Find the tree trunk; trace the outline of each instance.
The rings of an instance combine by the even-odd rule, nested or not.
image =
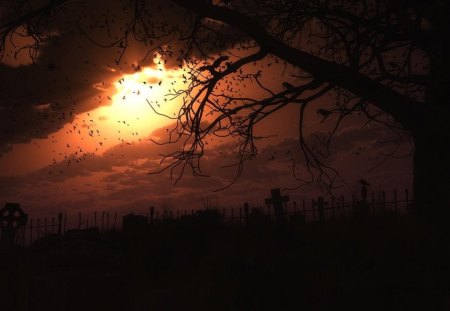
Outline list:
[[[424,122],[417,127],[413,133],[415,145],[414,162],[414,209],[419,216],[436,224],[446,224],[450,225],[450,109],[441,105],[438,109],[429,107],[424,118]]]
[[[430,67],[429,80],[425,94],[425,101],[420,120],[411,131],[413,135],[415,144],[414,167],[414,207],[419,215],[435,224],[450,226],[450,104],[450,90],[449,86],[450,76],[449,68],[450,64],[450,58],[443,38],[443,42],[436,42],[429,48],[433,50],[430,59]]]

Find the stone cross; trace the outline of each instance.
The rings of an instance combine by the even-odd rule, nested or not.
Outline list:
[[[1,241],[11,245],[14,244],[15,239],[15,235],[18,229],[26,224],[28,219],[28,215],[24,213],[22,209],[20,208],[20,204],[16,203],[6,203],[4,207],[0,209],[0,221],[1,237]]]
[[[283,203],[288,202],[289,202],[289,196],[282,196],[279,188],[277,188],[271,190],[271,197],[266,199],[265,200],[266,205],[273,205],[276,221],[279,225],[280,224],[284,223],[284,216]]]

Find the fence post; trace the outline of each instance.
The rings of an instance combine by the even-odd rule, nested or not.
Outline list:
[[[398,213],[398,208],[397,195],[397,191],[395,190],[393,191],[394,199],[394,207],[395,213]]]
[[[102,211],[101,226],[101,232],[104,232],[104,223],[105,211]]]
[[[62,232],[62,213],[58,213],[58,235],[61,236]]]
[[[331,199],[331,205],[332,215],[333,221],[336,217],[335,210],[335,198],[333,195]]]
[[[372,204],[371,208],[372,210],[372,214],[375,214],[375,201],[374,194],[375,193],[371,192],[371,200]]]
[[[302,207],[303,213],[305,216],[305,223],[307,218],[306,213],[306,203],[304,199],[302,201]]]
[[[26,239],[26,229],[25,231],[26,227],[24,225],[21,229],[22,233],[22,247],[25,247]]]
[[[110,215],[108,211],[106,214],[107,219],[106,222],[106,231],[110,230],[109,229],[109,217]]]
[[[37,238],[39,241],[40,237],[40,218],[38,218],[37,221]]]
[[[30,219],[30,245],[33,241],[33,228],[34,230],[33,223],[33,219]]]
[[[245,224],[249,223],[248,222],[248,218],[250,207],[248,202],[245,202],[244,205],[244,212]]]
[[[410,212],[409,203],[409,194],[408,189],[405,189],[406,205],[406,213],[409,213]]]

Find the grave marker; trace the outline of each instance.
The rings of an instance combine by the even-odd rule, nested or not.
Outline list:
[[[271,190],[271,196],[270,198],[266,198],[265,201],[266,205],[273,205],[274,209],[275,218],[277,223],[280,224],[284,223],[284,214],[283,203],[289,202],[289,196],[282,196],[279,188],[276,188]]]
[[[20,204],[16,203],[6,203],[4,207],[0,211],[0,219],[1,241],[10,245],[14,244],[15,240],[16,233],[20,227],[22,227],[26,225],[28,219],[28,215],[24,213],[22,209],[20,208]]]
[[[325,221],[325,211],[324,209],[327,204],[328,206],[328,202],[325,202],[323,197],[318,197],[317,202],[313,200],[313,209],[316,205],[317,206],[319,213],[319,221],[320,223],[324,223]]]

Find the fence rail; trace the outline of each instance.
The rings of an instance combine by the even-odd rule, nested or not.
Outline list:
[[[395,213],[399,215],[404,215],[410,212],[412,201],[406,188],[403,198],[399,199],[396,189],[392,193],[388,201],[385,191],[381,192],[376,198],[373,192],[363,200],[354,195],[349,198],[343,196],[335,197],[320,197],[316,199],[287,202],[283,204],[283,217],[287,223],[293,221],[296,217],[300,216],[305,224],[341,219],[346,217],[350,214],[362,209],[368,215],[374,215],[388,213]],[[27,247],[37,240],[50,235],[64,235],[68,230],[92,228],[96,228],[101,232],[106,232],[112,230],[120,230],[122,226],[122,215],[116,212],[95,211],[88,214],[79,212],[75,214],[60,213],[52,217],[35,217],[29,218],[27,225],[19,229],[15,237],[15,243]],[[246,204],[241,207],[216,209],[220,216],[223,223],[227,225],[244,225],[249,216],[256,212],[270,221],[276,221],[274,209],[271,205],[259,206],[250,206]],[[148,223],[156,223],[166,220],[178,220],[185,216],[196,214],[205,209],[178,210],[174,211],[166,210],[162,211],[152,209],[145,215]]]

